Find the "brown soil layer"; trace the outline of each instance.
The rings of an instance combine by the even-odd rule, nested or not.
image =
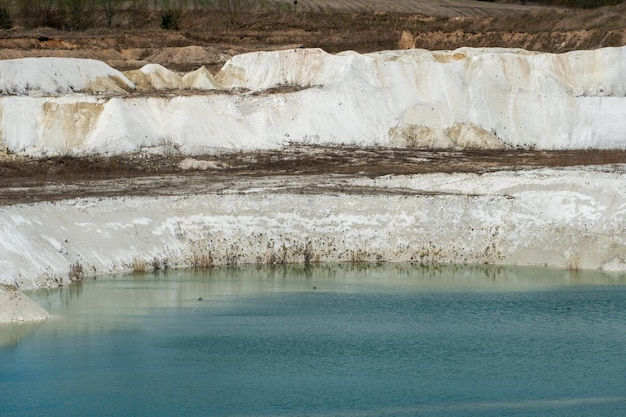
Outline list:
[[[299,3],[297,13],[290,7],[268,10],[245,10],[235,14],[219,10],[183,10],[177,12],[177,30],[160,29],[163,10],[120,10],[109,29],[97,21],[85,31],[63,31],[46,27],[28,28],[17,26],[9,30],[0,30],[0,59],[46,56],[100,59],[121,70],[136,69],[148,63],[159,63],[173,70],[190,71],[204,65],[215,74],[231,56],[245,52],[300,47],[316,47],[331,52],[350,50],[361,52],[414,47],[436,50],[464,47],[513,47],[548,52],[626,45],[626,4],[590,10],[575,10],[538,6],[529,1],[489,2],[469,0],[410,0],[404,1],[364,0],[344,1],[313,0]],[[290,147],[279,151],[224,154],[201,157],[214,162],[215,168],[202,171],[186,171],[178,167],[183,156],[132,155],[106,158],[70,158],[32,159],[16,157],[0,157],[0,205],[96,196],[178,195],[195,192],[229,191],[242,184],[275,179],[284,187],[304,193],[319,189],[319,185],[330,178],[438,172],[485,172],[504,169],[626,163],[626,151],[577,151],[555,152],[521,151],[423,151],[412,149]]]
[[[352,192],[342,185],[341,180],[358,177],[375,177],[393,174],[397,175],[458,172],[479,174],[502,170],[519,170],[544,167],[554,168],[583,165],[603,165],[610,169],[612,164],[626,164],[626,151],[604,150],[544,151],[525,150],[475,151],[423,150],[400,148],[379,148],[291,146],[280,150],[231,153],[201,156],[198,160],[209,161],[210,168],[203,170],[186,170],[180,167],[183,156],[144,155],[140,154],[109,157],[59,157],[40,160],[25,158],[0,159],[0,205],[90,197],[160,196],[206,193],[234,192],[253,186],[273,188],[302,193],[321,192],[320,185],[331,184],[324,192]]]
[[[204,65],[215,74],[232,55],[253,51],[302,47],[321,48],[332,53],[347,50],[354,50],[362,53],[382,50],[415,47],[432,50],[453,49],[461,47],[509,47],[548,52],[563,52],[579,49],[626,45],[626,4],[590,10],[579,10],[537,6],[529,2],[524,5],[513,2],[489,2],[470,0],[414,0],[390,2],[377,0],[339,1],[318,0],[301,5],[297,13],[290,8],[246,10],[236,13],[219,10],[182,10],[177,12],[177,30],[165,30],[160,27],[164,10],[120,10],[111,29],[96,21],[85,31],[61,31],[46,27],[27,29],[17,26],[9,30],[0,30],[0,59],[40,56],[74,57],[100,59],[121,70],[136,69],[148,63],[157,63],[174,70],[189,71]]]

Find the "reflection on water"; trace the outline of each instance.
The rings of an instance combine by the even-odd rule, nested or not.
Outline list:
[[[51,313],[85,321],[94,318],[92,325],[97,327],[103,314],[110,315],[113,311],[124,323],[129,316],[143,313],[145,309],[164,307],[189,307],[201,299],[206,302],[216,298],[254,294],[310,290],[314,287],[318,291],[370,291],[374,288],[381,291],[523,291],[575,286],[597,285],[601,286],[622,285],[626,283],[626,274],[612,274],[599,271],[575,271],[534,267],[474,266],[443,265],[421,266],[406,264],[354,265],[338,265],[300,266],[217,268],[202,270],[178,270],[145,274],[111,276],[58,289],[43,289],[26,293],[34,300]],[[83,291],[85,286],[89,288],[88,292]]]
[[[0,348],[4,346],[6,347],[15,346],[19,343],[19,341],[30,334],[42,325],[42,321],[34,321],[30,322],[24,322],[7,324],[3,323],[0,324]]]
[[[58,289],[34,291],[28,295],[54,315],[33,327],[12,327],[16,334],[3,332],[0,341],[0,381],[4,399],[0,404],[1,415],[92,415],[149,415],[320,415],[451,415],[619,415],[626,406],[626,277],[598,272],[530,268],[449,266],[423,267],[402,264],[382,265],[324,265],[309,267],[281,267],[219,268],[203,271],[171,271],[155,274],[114,276]]]

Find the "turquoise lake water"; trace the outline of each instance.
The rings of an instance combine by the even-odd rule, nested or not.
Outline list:
[[[558,416],[626,416],[626,276],[535,268],[455,267],[424,268],[410,265],[365,266],[320,266],[308,268],[243,268],[117,276],[52,290],[42,290],[27,294],[53,314],[53,319],[34,324],[0,326],[0,415],[5,416]]]

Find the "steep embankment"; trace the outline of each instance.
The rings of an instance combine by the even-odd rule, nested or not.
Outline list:
[[[95,61],[55,59],[0,62],[0,128],[3,145],[11,152],[22,152],[29,155],[102,153],[111,154],[152,149],[196,154],[221,149],[272,149],[290,143],[384,145],[449,148],[531,147],[539,149],[626,148],[626,47],[554,55],[502,49],[465,49],[435,52],[420,50],[382,52],[362,55],[350,52],[334,55],[315,49],[251,53],[233,57],[215,77],[203,69],[182,77],[155,64],[124,75]],[[66,65],[78,78],[63,76]],[[19,80],[12,76],[17,66],[22,70]],[[58,70],[36,71],[37,65]],[[90,81],[80,78],[92,72]]]
[[[276,148],[288,143],[342,144],[472,148],[533,147],[543,149],[599,148],[626,148],[626,47],[555,55],[531,53],[520,50],[392,51],[363,55],[352,53],[330,55],[318,49],[245,54],[231,59],[215,77],[203,70],[182,76],[153,65],[125,75],[98,62],[52,59],[0,63],[0,131],[6,150],[29,155],[144,152],[214,152],[218,149],[249,149]],[[320,176],[302,192],[295,177],[231,180],[224,189],[163,197],[85,199],[0,207],[0,282],[26,287],[57,284],[97,274],[178,266],[246,263],[394,261],[530,264],[625,271],[626,267],[626,197],[624,165],[600,168],[466,174],[442,174],[386,177],[382,178]],[[46,68],[14,72],[7,69],[32,65]],[[63,75],[65,66],[73,68],[72,76]]]
[[[148,198],[87,199],[4,207],[0,211],[0,281],[25,288],[58,284],[99,274],[189,266],[203,266],[246,263],[278,264],[294,262],[359,262],[364,261],[480,263],[540,265],[575,268],[599,268],[610,271],[626,271],[626,177],[621,165],[611,171],[596,169],[539,170],[485,174],[439,174],[346,179],[314,178],[319,188],[310,194],[298,193],[298,183],[284,179],[232,181],[227,190],[207,194]]]

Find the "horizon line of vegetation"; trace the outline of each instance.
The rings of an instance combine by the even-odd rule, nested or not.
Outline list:
[[[293,0],[0,0],[0,29],[8,30],[17,25],[25,28],[48,27],[59,30],[70,31],[80,31],[96,27],[114,27],[117,18],[125,14],[131,17],[131,26],[144,22],[149,18],[160,18],[162,28],[178,30],[181,13],[191,10],[214,11],[227,13],[235,24],[240,14],[259,12],[283,12],[294,11]],[[625,0],[519,0],[521,4],[533,3],[574,8],[595,8],[622,4]],[[338,11],[329,7],[328,12]],[[492,0],[471,0],[475,1],[494,1]]]

